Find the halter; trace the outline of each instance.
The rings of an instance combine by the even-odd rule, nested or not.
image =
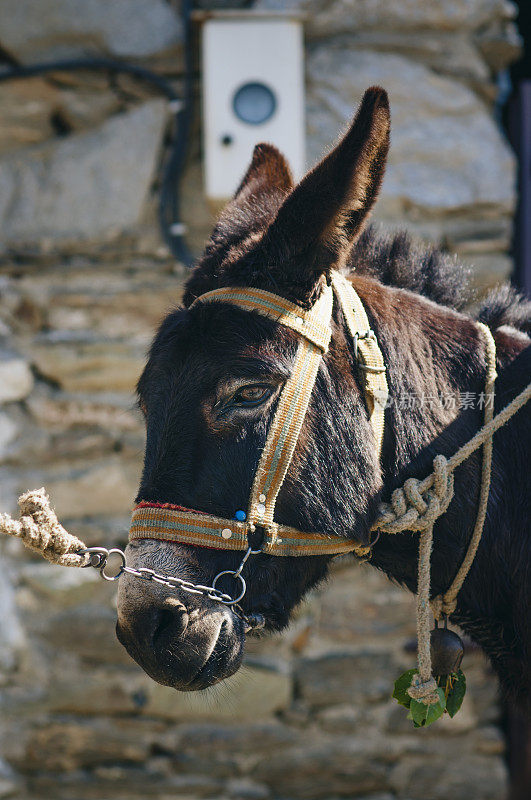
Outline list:
[[[354,343],[358,364],[362,372],[364,391],[378,459],[381,451],[384,429],[384,410],[388,395],[383,357],[361,301],[351,284],[340,273],[333,271],[331,285],[326,285],[315,303],[308,311],[277,295],[255,288],[227,287],[208,292],[196,299],[193,305],[216,302],[229,303],[249,311],[254,311],[297,332],[300,338],[291,375],[283,387],[254,478],[245,521],[226,519],[172,505],[142,502],[134,509],[129,539],[158,539],[227,550],[247,550],[246,557],[254,551],[277,556],[334,555],[353,551],[358,555],[367,555],[370,548],[340,537],[302,531],[274,522],[276,501],[291,462],[301,432],[322,357],[327,351],[331,336],[331,322],[334,292],[339,301]],[[264,533],[260,550],[252,550],[250,536],[258,529]],[[236,576],[241,579],[241,564]]]

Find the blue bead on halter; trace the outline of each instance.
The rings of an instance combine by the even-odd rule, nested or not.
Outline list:
[[[241,510],[237,510],[235,514],[235,519],[242,522],[245,521],[247,516],[245,511]]]

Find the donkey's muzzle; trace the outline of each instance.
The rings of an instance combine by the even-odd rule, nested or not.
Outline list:
[[[135,603],[136,595],[121,600],[119,616],[116,631],[119,640],[131,656],[156,682],[184,691],[192,691],[206,688],[233,674],[240,666],[243,654],[244,632],[244,622],[228,608],[204,598],[165,596],[158,593],[150,598],[143,596],[141,603]]]

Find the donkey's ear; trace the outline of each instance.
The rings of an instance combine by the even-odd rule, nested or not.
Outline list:
[[[389,146],[390,116],[387,93],[381,87],[371,87],[366,91],[359,109],[349,129],[337,146],[307,175],[285,200],[266,235],[271,252],[281,254],[283,263],[303,254],[307,275],[296,275],[299,280],[309,279],[312,270],[315,278],[340,262],[355,239],[360,235],[376,200],[382,183]],[[295,270],[300,273],[303,264]],[[295,276],[285,276],[291,281]]]
[[[249,197],[255,194],[259,195],[265,191],[277,191],[286,194],[293,189],[294,184],[290,168],[284,156],[273,145],[265,143],[255,145],[251,162],[234,196],[235,201],[242,195]]]

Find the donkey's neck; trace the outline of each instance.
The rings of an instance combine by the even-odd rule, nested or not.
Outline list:
[[[368,279],[358,278],[353,282],[366,308],[384,354],[392,403],[386,413],[386,432],[382,457],[384,499],[408,477],[422,478],[431,471],[433,458],[439,453],[450,456],[480,428],[483,422],[482,393],[484,388],[486,360],[478,328],[473,320],[411,293],[387,287]],[[528,530],[522,528],[531,492],[529,473],[529,427],[523,410],[495,435],[489,502],[482,538],[473,565],[457,598],[457,608],[452,617],[485,651],[497,672],[505,692],[524,707],[529,705],[531,694],[531,621],[529,617],[530,588],[527,576],[530,546]],[[464,558],[476,518],[481,458],[478,451],[456,470],[454,500],[435,526],[432,559],[432,596],[445,593]],[[494,408],[495,414],[526,386],[529,380],[529,339],[518,331],[500,329],[495,333],[498,374]],[[373,549],[371,563],[415,592],[419,535],[405,533],[393,536],[383,534]]]
[[[439,452],[449,457],[480,428],[483,422],[486,361],[482,339],[477,324],[470,318],[409,292],[384,286],[370,279],[356,278],[353,283],[365,305],[386,361],[391,404],[386,413],[386,429],[382,459],[384,500],[409,477],[423,478],[431,471],[433,459]],[[489,509],[481,544],[471,571],[460,593],[455,617],[488,651],[503,650],[500,641],[509,637],[513,623],[510,591],[511,581],[517,582],[519,566],[513,562],[515,549],[510,547],[511,529],[516,523],[515,480],[525,480],[525,450],[517,446],[514,422],[496,435]],[[435,526],[432,562],[432,595],[446,591],[462,561],[476,520],[481,456],[478,452],[456,471],[454,500]],[[412,590],[416,590],[418,535],[405,533],[395,536],[383,534],[373,550],[372,564]],[[497,411],[522,388],[523,375],[509,368],[503,373],[502,368],[514,359],[530,342],[522,334],[499,331],[496,336],[498,354]],[[512,475],[509,488],[507,473],[510,465]]]

